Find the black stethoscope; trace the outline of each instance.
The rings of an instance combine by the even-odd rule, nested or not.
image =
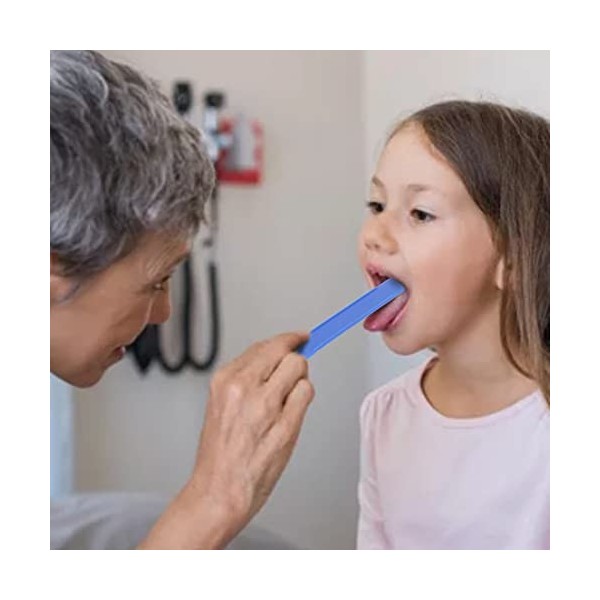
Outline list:
[[[195,359],[192,350],[192,311],[195,301],[195,290],[192,254],[182,265],[182,296],[181,331],[183,351],[181,358],[175,362],[169,362],[161,349],[161,327],[157,325],[148,325],[128,349],[140,371],[144,374],[155,360],[168,373],[173,374],[182,371],[186,366],[198,371],[206,371],[211,369],[218,355],[220,343],[220,318],[218,288],[218,276],[216,262],[214,258],[214,250],[217,227],[217,210],[218,188],[217,183],[209,201],[210,221],[210,230],[203,242],[203,247],[208,255],[207,266],[207,280],[210,309],[209,341],[207,355],[202,359]],[[175,86],[174,101],[179,114],[183,116],[190,110],[192,103],[191,85],[187,83],[177,83]],[[205,105],[212,115],[215,131],[204,131],[209,136],[216,134],[216,112],[223,104],[223,94],[213,93],[205,96]],[[212,154],[213,162],[217,157]]]

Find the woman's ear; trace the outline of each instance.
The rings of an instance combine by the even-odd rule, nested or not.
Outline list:
[[[65,300],[72,292],[75,284],[71,278],[64,275],[64,267],[57,255],[51,251],[50,254],[50,305],[59,303]]]

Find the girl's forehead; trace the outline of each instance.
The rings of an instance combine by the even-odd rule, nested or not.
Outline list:
[[[465,189],[461,180],[440,152],[435,149],[422,130],[417,126],[411,124],[402,128],[392,136],[384,148],[376,167],[375,178],[381,182],[388,191],[392,191],[396,188],[412,185],[418,185],[441,188],[449,192],[461,192]]]
[[[421,128],[411,124],[403,127],[394,134],[388,141],[381,155],[380,162],[386,163],[391,162],[396,162],[396,169],[401,168],[405,165],[409,165],[413,167],[424,166],[430,167],[435,166],[448,167],[447,162],[444,158],[433,146]]]

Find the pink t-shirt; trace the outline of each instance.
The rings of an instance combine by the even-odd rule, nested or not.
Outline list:
[[[502,410],[482,417],[462,419],[445,417],[430,405],[421,389],[421,378],[429,363],[427,362],[369,394],[361,406],[361,471],[358,491],[360,507],[357,542],[358,549],[549,549],[549,407],[539,390]]]

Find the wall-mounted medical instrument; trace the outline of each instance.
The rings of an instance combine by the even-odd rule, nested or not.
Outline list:
[[[221,184],[256,185],[261,182],[263,163],[263,137],[261,124],[240,114],[230,118],[222,115],[225,104],[225,95],[218,91],[210,91],[204,95],[201,123],[194,122],[193,113],[194,101],[192,84],[186,81],[175,82],[173,93],[173,100],[178,113],[200,129],[217,174],[217,183],[207,204],[208,231],[201,233],[200,252],[194,251],[181,267],[180,305],[174,311],[178,309],[180,354],[177,360],[169,360],[163,351],[161,342],[163,326],[148,325],[129,349],[138,368],[145,373],[155,360],[167,373],[178,373],[187,366],[197,371],[210,370],[218,357],[221,331],[217,265],[215,252],[218,229],[218,204],[219,188]],[[200,323],[195,315],[200,313],[196,297],[201,289],[206,293],[208,304],[207,323]],[[201,334],[207,337],[207,351],[204,357],[195,357],[192,349],[194,336]],[[205,264],[206,280],[202,287],[196,283],[198,271],[194,267],[201,261]]]

